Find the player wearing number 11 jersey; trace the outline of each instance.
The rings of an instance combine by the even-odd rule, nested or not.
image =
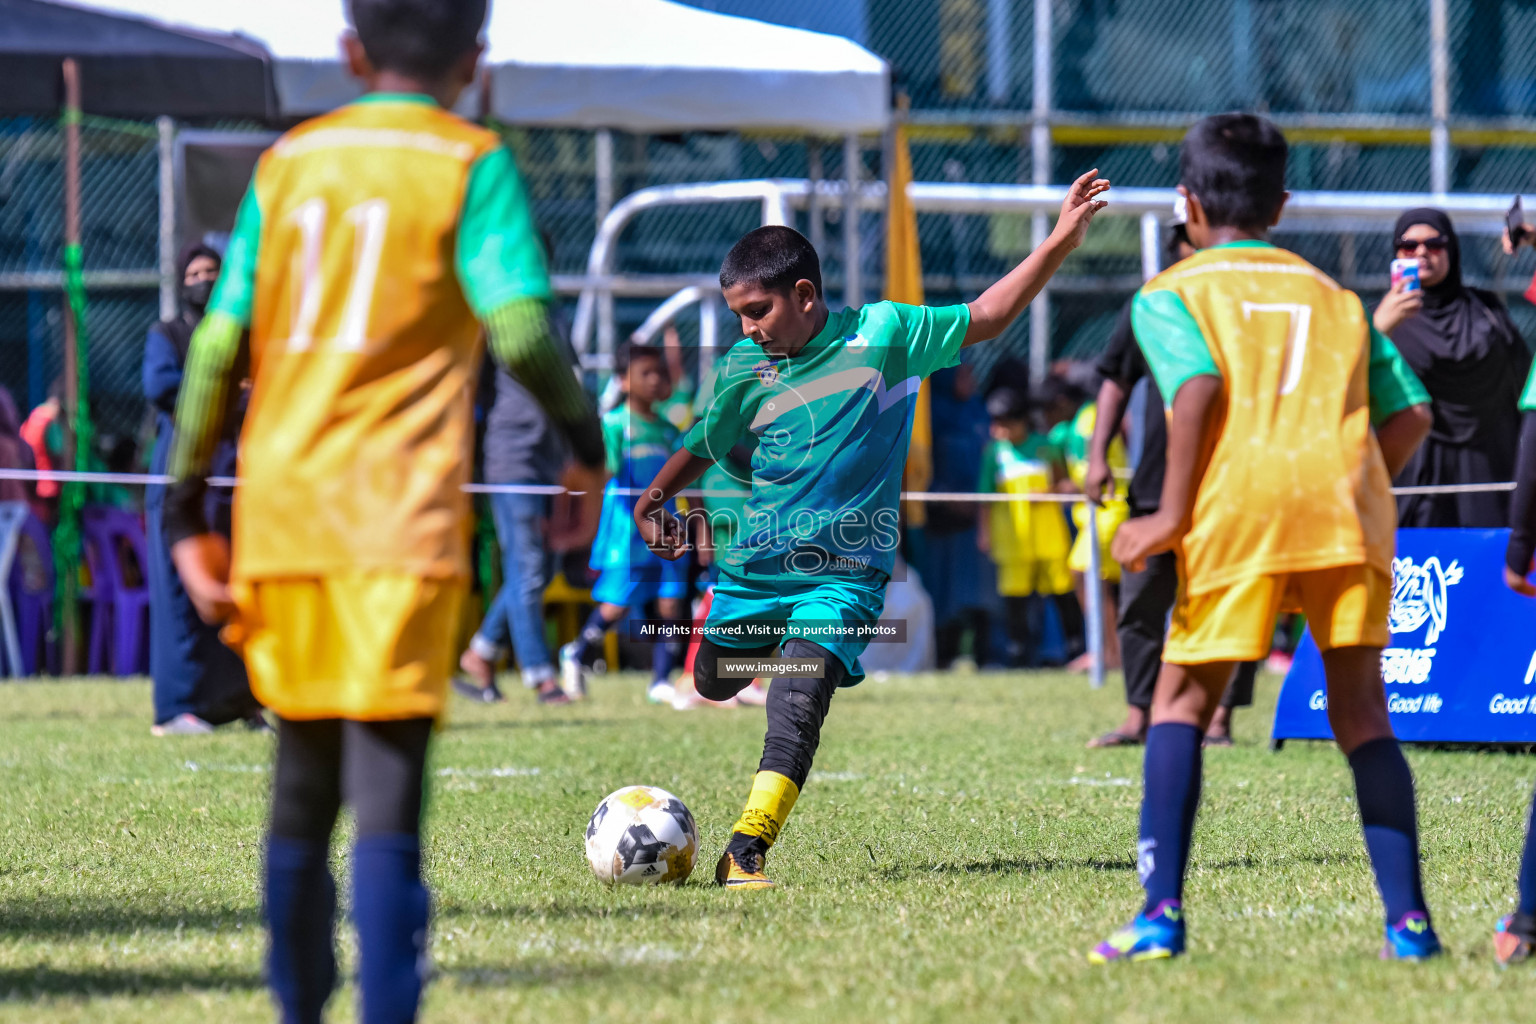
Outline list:
[[[545,323],[549,278],[521,179],[497,136],[447,112],[461,89],[474,79],[487,0],[348,0],[353,32],[343,39],[352,70],[369,88],[365,98],[289,131],[261,158],[239,214],[219,285],[193,342],[177,415],[166,520],[178,569],[204,617],[228,618],[259,698],[279,716],[272,814],[265,853],[264,914],[270,933],[268,978],[286,1024],[318,1021],[335,981],[335,887],[327,865],[330,836],[343,801],[355,812],[352,916],[359,934],[361,1021],[414,1020],[424,978],[428,895],[421,876],[420,832],[426,747],[446,696],[454,626],[468,578],[466,513],[472,431],[471,390],[481,364],[481,334],[569,437],[589,495],[598,496],[603,452],[599,423]],[[203,528],[200,500],[212,444],[247,359],[253,386],[241,438],[232,559]]]
[[[1172,956],[1184,952],[1183,882],[1200,790],[1202,736],[1237,663],[1265,657],[1278,611],[1304,610],[1325,662],[1330,724],[1354,774],[1367,847],[1387,913],[1385,957],[1419,959],[1439,952],[1422,893],[1412,776],[1391,731],[1378,661],[1386,640],[1396,516],[1389,483],[1429,430],[1428,396],[1387,339],[1373,329],[1359,299],[1299,257],[1263,240],[1285,203],[1286,142],[1274,125],[1254,115],[1208,117],[1188,132],[1181,153],[1181,191],[1188,197],[1188,236],[1200,251],[1151,280],[1133,301],[1133,329],[1171,411],[1164,490],[1158,512],[1122,526],[1113,547],[1116,559],[1138,571],[1150,555],[1173,549],[1178,555],[1179,590],[1154,696],[1146,747],[1138,867],[1147,897],[1141,914],[1089,954],[1097,962]]]

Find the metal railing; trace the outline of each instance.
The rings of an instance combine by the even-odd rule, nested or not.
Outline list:
[[[654,186],[636,191],[615,204],[599,225],[589,253],[586,275],[557,277],[555,284],[558,291],[580,293],[571,339],[581,353],[592,351],[595,331],[595,353],[610,356],[615,341],[611,297],[617,295],[666,295],[689,286],[714,287],[709,275],[615,274],[619,237],[640,213],[667,207],[753,202],[761,205],[763,224],[789,224],[795,211],[811,210],[814,217],[830,206],[841,206],[849,193],[847,182],[834,180],[758,179]],[[1457,218],[1458,230],[1475,234],[1497,234],[1503,230],[1509,195],[1334,191],[1304,191],[1292,193],[1276,232],[1315,230],[1380,230],[1408,208],[1434,205]],[[1029,214],[1046,219],[1060,208],[1067,186],[944,182],[912,182],[907,195],[919,213],[978,214]],[[1139,216],[1143,277],[1150,277],[1160,266],[1162,220],[1170,215],[1177,193],[1171,188],[1112,188],[1108,206],[1099,216]],[[882,181],[859,184],[855,204],[862,210],[884,210],[888,190]],[[1045,365],[1048,332],[1031,330],[1031,364]]]

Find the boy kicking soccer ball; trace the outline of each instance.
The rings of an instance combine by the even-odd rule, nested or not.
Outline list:
[[[1329,723],[1354,775],[1366,845],[1387,914],[1384,958],[1421,959],[1440,952],[1422,893],[1413,778],[1391,730],[1380,671],[1392,585],[1395,513],[1389,482],[1429,431],[1428,396],[1387,339],[1374,330],[1360,300],[1300,258],[1263,240],[1283,208],[1287,143],[1272,123],[1251,114],[1208,117],[1190,130],[1182,144],[1180,192],[1188,198],[1188,236],[1200,251],[1147,283],[1133,300],[1133,328],[1171,412],[1165,481],[1158,512],[1122,525],[1114,544],[1114,558],[1136,571],[1155,553],[1178,551],[1179,588],[1147,730],[1138,866],[1147,901],[1134,921],[1090,952],[1093,962],[1175,956],[1186,948],[1182,888],[1200,793],[1202,738],[1237,663],[1265,657],[1278,611],[1303,610],[1325,662]]]
[[[448,690],[452,634],[469,575],[465,524],[472,432],[471,387],[480,365],[482,323],[496,357],[514,371],[567,434],[581,467],[566,483],[595,499],[601,487],[602,443],[597,420],[546,325],[547,271],[522,182],[498,137],[446,111],[474,78],[486,0],[350,0],[346,55],[369,95],[290,131],[262,156],[242,204],[222,277],[194,340],[178,410],[166,519],[176,565],[199,612],[241,643],[256,696],[280,717],[263,885],[269,983],[286,1024],[318,1022],[335,983],[335,886],[328,865],[330,837],[343,802],[355,815],[351,903],[360,954],[360,1019],[368,1024],[414,1020],[423,986],[430,897],[422,879],[420,829],[427,744]],[[241,439],[241,485],[235,494],[233,553],[201,520],[208,461],[247,358],[254,383]]]
[[[714,385],[715,399],[636,505],[635,518],[649,546],[665,558],[677,559],[687,550],[681,521],[665,511],[665,503],[751,434],[760,442],[751,457],[751,494],[733,544],[719,560],[719,579],[693,670],[697,692],[710,700],[727,700],[751,682],[751,671],[734,678],[720,671],[721,657],[765,658],[781,650],[786,659],[814,668],[778,675],[768,690],[765,747],[746,807],[716,868],[717,883],[744,890],[770,887],[763,863],[805,783],[833,693],[864,678],[858,660],[879,618],[899,539],[897,506],[918,389],[923,377],[958,363],[961,347],[996,337],[1018,316],[1083,237],[1108,185],[1094,171],[1073,183],[1053,234],[1023,263],[970,304],[936,308],[881,302],[833,313],[824,300],[818,256],[806,239],[789,227],[767,226],[746,234],[728,253],[720,273],[721,291],[747,336],[725,355]]]

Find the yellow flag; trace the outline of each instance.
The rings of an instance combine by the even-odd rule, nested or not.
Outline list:
[[[907,194],[907,185],[913,179],[906,124],[896,128],[893,163],[889,184],[886,250],[886,300],[921,306],[924,300],[916,211]],[[929,383],[924,379],[918,394],[910,447],[904,475],[904,490],[925,491],[932,481],[932,438]],[[920,502],[906,504],[906,520],[909,525],[919,527],[926,525],[926,507]]]

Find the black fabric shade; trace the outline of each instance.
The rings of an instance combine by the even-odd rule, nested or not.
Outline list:
[[[88,113],[117,117],[238,118],[272,119],[278,111],[270,57],[260,44],[240,37],[173,28],[129,16],[119,16],[38,0],[0,0],[0,115],[56,115],[63,106],[61,62],[73,56],[81,65],[83,108]]]

